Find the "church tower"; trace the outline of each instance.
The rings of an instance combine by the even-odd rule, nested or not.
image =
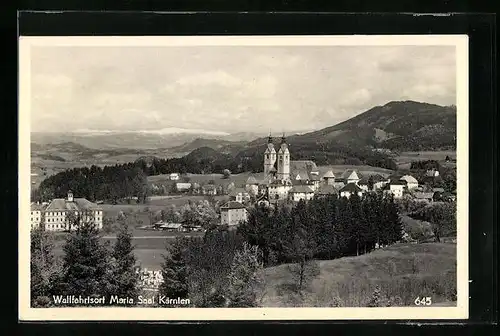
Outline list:
[[[290,176],[290,155],[284,134],[283,134],[281,143],[280,148],[277,155],[278,159],[277,172],[277,178],[280,180],[289,180]]]
[[[267,147],[264,154],[264,175],[267,176],[270,174],[275,165],[276,161],[276,151],[273,144],[271,134],[269,134]]]

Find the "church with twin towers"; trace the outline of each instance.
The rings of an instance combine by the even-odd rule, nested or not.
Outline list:
[[[264,176],[274,176],[277,180],[284,181],[290,181],[290,154],[286,140],[285,135],[282,136],[280,146],[277,152],[276,152],[271,134],[270,134],[268,138],[267,148],[264,153]]]

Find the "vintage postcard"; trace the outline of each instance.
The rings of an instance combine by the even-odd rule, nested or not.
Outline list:
[[[465,35],[393,36],[43,37],[19,37],[19,320],[157,320],[161,321],[216,320],[375,320],[468,319],[468,41]]]

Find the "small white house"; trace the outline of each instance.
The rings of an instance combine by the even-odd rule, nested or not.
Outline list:
[[[406,186],[406,182],[403,180],[392,180],[391,182],[387,184],[384,188],[384,192],[393,194],[394,198],[399,199],[403,197],[403,193]]]
[[[407,184],[407,186],[408,190],[412,190],[417,188],[419,184],[418,183],[417,179],[410,175],[405,175],[401,177],[401,180],[405,181]]]
[[[169,176],[170,180],[179,180],[180,176],[179,173],[171,173]]]
[[[244,203],[245,202],[250,201],[250,194],[243,188],[235,188],[230,194],[230,199],[240,203]]]
[[[431,169],[430,169],[426,171],[426,175],[430,177],[435,177],[439,176],[439,171],[434,168],[433,168]]]
[[[339,190],[340,196],[340,197],[344,197],[349,198],[351,195],[356,194],[360,197],[362,197],[363,191],[356,183],[349,183]]]
[[[282,199],[286,199],[292,186],[290,182],[288,180],[285,184],[280,181],[272,181],[268,186],[267,190],[268,196],[270,200]]]
[[[329,170],[322,176],[323,180],[326,185],[334,185],[335,183],[335,176],[332,170]]]
[[[236,225],[243,221],[246,221],[248,215],[246,207],[240,203],[235,201],[230,201],[220,207],[221,215],[221,225],[235,226]]]
[[[31,229],[35,229],[39,227],[42,220],[42,216],[43,206],[39,204],[35,203],[31,203],[31,212],[30,217]]]
[[[192,185],[191,183],[185,182],[179,182],[177,183],[176,184],[176,189],[179,191],[186,191],[190,189]]]
[[[301,200],[307,201],[313,198],[314,196],[314,190],[310,186],[304,185],[296,185],[290,189],[288,193],[290,198],[291,199],[296,202],[300,201]]]

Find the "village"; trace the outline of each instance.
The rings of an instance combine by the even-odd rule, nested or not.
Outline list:
[[[192,182],[180,173],[172,172],[167,176],[173,189],[170,193],[181,199],[185,196],[193,196],[218,197],[226,202],[218,208],[219,225],[233,228],[247,219],[249,209],[255,205],[273,207],[282,202],[291,202],[308,201],[315,197],[323,197],[329,195],[348,198],[355,194],[361,197],[366,193],[379,191],[393,196],[396,200],[406,198],[424,202],[443,201],[455,201],[456,192],[447,192],[441,187],[429,187],[433,181],[440,178],[439,169],[427,169],[422,182],[410,174],[397,173],[387,174],[378,173],[366,175],[355,169],[347,169],[343,172],[335,174],[329,167],[317,167],[312,160],[290,160],[290,154],[285,135],[281,139],[281,143],[278,151],[274,148],[273,139],[269,136],[267,147],[264,154],[263,173],[249,174],[248,179],[236,183],[229,178],[217,181],[209,180],[204,183]],[[74,197],[70,189],[65,199],[60,198],[44,203],[32,203],[30,219],[32,230],[42,225],[46,231],[68,231],[74,228],[75,223],[69,224],[68,218],[84,213],[80,220],[94,220],[98,228],[102,229],[105,215],[102,205],[91,202],[84,198]],[[140,229],[185,232],[198,232],[203,231],[202,225],[187,222],[183,223],[174,223],[160,220],[137,227]],[[155,184],[151,184],[152,193],[166,186]]]

